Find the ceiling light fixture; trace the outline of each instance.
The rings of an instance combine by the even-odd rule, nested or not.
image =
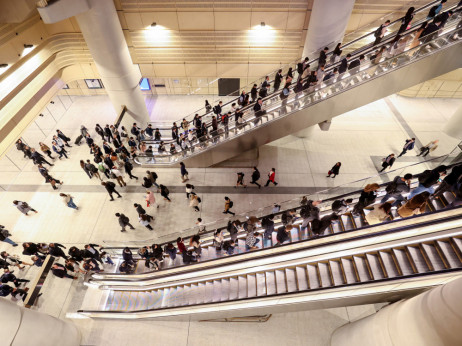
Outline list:
[[[154,21],[151,25],[152,28],[156,27],[157,25],[156,21],[155,23]]]
[[[5,64],[0,64],[0,68],[4,68],[8,67],[8,64],[3,63]]]
[[[24,48],[33,48],[33,45],[31,44],[24,44]]]
[[[265,22],[261,22],[261,27],[265,27]]]

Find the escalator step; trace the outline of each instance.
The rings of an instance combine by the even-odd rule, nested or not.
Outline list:
[[[275,273],[272,271],[269,271],[265,272],[266,279],[266,283],[267,295],[271,295],[276,294],[276,282]]]
[[[379,251],[379,254],[382,260],[382,262],[385,268],[388,278],[391,278],[399,276],[399,272],[392,256],[391,253],[384,251]]]
[[[118,310],[119,308],[120,303],[121,299],[121,294],[122,296],[123,291],[113,291],[113,296],[109,311],[110,310]]]
[[[460,255],[461,254],[462,256],[462,239],[458,238],[452,238],[455,246],[458,250]]]
[[[404,250],[394,248],[392,251],[393,252],[401,270],[403,276],[404,275],[410,275],[414,273],[412,266]]]
[[[238,288],[238,297],[239,299],[246,298],[248,297],[247,288],[247,281],[246,277],[240,276],[238,278],[239,283]]]
[[[290,236],[291,242],[296,242],[300,240],[299,233],[299,231],[297,227],[293,227],[291,231],[290,232]]]
[[[347,284],[350,284],[358,282],[357,281],[356,273],[355,270],[354,265],[352,260],[344,258],[341,259],[341,260],[345,275]]]
[[[353,259],[357,269],[359,278],[361,282],[370,281],[371,279],[365,260],[363,257],[355,256],[353,256]]]
[[[198,282],[197,297],[197,303],[195,304],[201,304],[205,302],[206,290],[206,286],[204,282],[200,282],[199,284]]]
[[[338,233],[342,232],[342,228],[340,224],[340,221],[333,221],[331,227],[332,225],[332,229],[334,233]]]
[[[190,288],[189,297],[189,302],[191,305],[194,304],[198,303],[199,299],[199,289],[197,284],[191,284]]]
[[[276,285],[277,293],[279,294],[288,292],[287,291],[286,280],[285,276],[285,272],[282,270],[275,270],[276,281]]]
[[[346,215],[341,215],[341,217],[343,224],[345,228],[346,231],[351,230],[355,228],[352,222],[350,214]]]
[[[266,278],[265,273],[257,273],[256,276],[257,292],[257,296],[266,296]]]
[[[334,286],[342,285],[345,283],[343,275],[343,272],[339,261],[336,261],[330,260],[329,263],[331,270],[334,283]]]
[[[207,281],[205,285],[205,298],[204,302],[207,303],[209,303],[213,301],[213,282],[209,281]]]
[[[422,246],[433,267],[435,271],[446,269],[446,268],[443,261],[436,248],[434,244],[427,244],[423,243]]]
[[[377,255],[375,254],[371,254],[367,253],[366,256],[370,268],[373,275],[374,280],[377,280],[385,278],[385,276]]]
[[[168,307],[169,300],[170,296],[170,290],[169,288],[165,288],[161,291],[163,291],[162,296],[161,307],[163,308]]]
[[[306,290],[310,287],[308,287],[308,282],[306,270],[304,267],[296,267],[296,274],[298,282],[298,286],[300,291]]]
[[[451,192],[444,192],[443,194],[448,204],[452,203],[455,199],[455,197],[453,193]]]
[[[321,283],[322,287],[330,287],[333,285],[331,281],[331,277],[329,271],[328,265],[329,264],[320,262],[321,263],[318,263],[319,272],[321,280]]]
[[[308,239],[308,229],[306,228],[302,229],[300,229],[300,233],[302,241],[303,240]]]
[[[223,301],[227,301],[229,300],[230,292],[230,280],[228,279],[222,279],[221,282],[221,295],[220,300]]]
[[[290,268],[286,268],[285,271],[286,278],[287,284],[287,291],[290,292],[294,292],[298,291],[296,274],[295,269]]]
[[[307,267],[308,276],[309,280],[310,289],[313,289],[321,287],[318,276],[316,267],[315,266],[315,265],[308,264],[306,267]]]
[[[437,241],[437,243],[445,256],[449,264],[450,268],[457,268],[462,266],[462,264],[454,250],[449,242],[445,241]]]
[[[435,198],[431,200],[432,206],[433,206],[435,210],[440,210],[444,208],[444,206],[440,199],[439,198]]]
[[[220,302],[222,299],[222,282],[219,280],[214,280],[213,283],[213,294],[212,301],[215,302]]]
[[[230,280],[230,287],[229,296],[229,300],[233,300],[238,299],[239,295],[239,287],[238,278],[234,277],[231,277]]]
[[[247,275],[248,293],[248,297],[255,297],[257,296],[256,279],[256,275],[254,274],[250,274],[248,275]]]
[[[420,248],[413,246],[407,246],[407,249],[414,263],[418,273],[425,273],[429,271],[430,271],[430,269],[427,264],[420,250]]]

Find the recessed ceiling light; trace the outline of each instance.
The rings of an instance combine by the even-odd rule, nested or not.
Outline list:
[[[31,44],[24,44],[24,48],[33,48],[33,45]]]
[[[4,68],[8,67],[8,64],[0,64],[0,68]]]
[[[157,23],[155,22],[154,21],[151,25],[151,27],[156,27]]]
[[[265,22],[261,22],[261,27],[265,27]]]

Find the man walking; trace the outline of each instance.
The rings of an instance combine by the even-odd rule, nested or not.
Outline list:
[[[119,198],[123,197],[115,190],[116,185],[112,182],[108,181],[109,182],[101,182],[101,186],[102,184],[106,189],[108,193],[111,198],[110,201],[114,201],[112,194],[115,193],[118,195],[118,199]]]
[[[253,172],[251,177],[251,181],[250,184],[254,184],[258,186],[259,190],[261,187],[261,185],[257,182],[260,178],[260,173],[257,167],[253,167]]]
[[[129,218],[123,214],[117,213],[114,215],[118,218],[119,224],[122,227],[121,232],[126,232],[126,226],[129,226],[131,230],[135,229],[130,223]]]
[[[412,139],[406,139],[405,145],[403,146],[403,150],[398,156],[398,158],[405,154],[406,154],[406,152],[413,149],[415,144],[415,138],[410,138]]]
[[[233,206],[233,202],[228,198],[230,197],[225,197],[225,209],[223,213],[226,214],[230,214],[234,216],[235,214],[235,213],[230,211],[230,210]]]

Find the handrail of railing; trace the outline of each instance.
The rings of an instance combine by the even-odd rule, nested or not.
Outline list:
[[[367,38],[375,33],[371,31],[341,46],[344,49],[363,39]],[[211,111],[207,111],[205,107],[203,107],[183,117],[184,118],[194,117],[195,114],[200,114],[201,116],[205,116],[211,113]],[[227,95],[227,96],[231,96],[236,93],[240,94],[240,90],[247,88],[248,90],[251,85],[255,84],[259,85],[261,82],[261,78],[250,83],[245,86],[240,88]],[[429,3],[414,11],[414,15],[422,12],[441,1],[437,0]],[[284,69],[297,64],[301,60],[299,59],[287,64],[267,74],[268,76],[275,75],[279,69]],[[385,16],[374,22],[374,27],[380,20],[380,25],[389,16],[393,16],[393,13],[400,12],[412,4],[407,4],[400,9],[395,11],[392,13]],[[371,26],[371,23],[348,34],[344,37],[343,41],[354,34],[359,31],[364,31],[365,26]],[[395,24],[399,23],[403,17],[399,17],[398,19],[391,21],[388,27],[389,28]],[[223,107],[228,106],[237,101],[238,97],[224,104]],[[413,27],[421,24],[424,20],[420,20],[417,24],[414,21]],[[309,65],[319,60],[316,58],[309,61]],[[392,32],[384,38],[389,38],[396,33]],[[333,52],[328,52],[326,57],[332,56]],[[449,10],[458,7],[455,5],[447,9]],[[309,55],[319,52],[319,48],[318,50],[310,53]],[[179,119],[175,122],[181,122],[182,119]],[[192,118],[189,122],[190,123],[194,122]],[[274,83],[274,80],[270,80],[270,83]],[[151,122],[151,124],[155,124],[158,122]],[[164,128],[164,130],[168,130],[168,128]],[[219,99],[215,102],[218,103]]]
[[[376,63],[369,61],[362,64],[356,73],[352,73],[341,75],[333,82],[324,82],[325,86],[320,82],[320,88],[311,87],[306,91],[301,91],[297,93],[291,93],[287,99],[281,101],[279,95],[272,95],[267,98],[263,110],[272,112],[279,108],[286,107],[289,101],[298,105],[289,112],[287,111],[277,116],[286,116],[301,109],[306,104],[313,104],[321,101],[325,98],[341,93],[367,81],[373,79],[390,72],[394,68],[404,66],[429,55],[434,52],[421,52],[422,46],[447,38],[448,40],[444,42],[444,46],[448,46],[459,43],[459,41],[449,42],[449,37],[454,33],[452,31],[456,29],[455,22],[449,22],[453,25],[447,25],[444,29],[453,28],[442,35],[432,40],[404,50],[408,43],[403,48],[401,53],[389,57],[385,57],[384,61]],[[226,134],[225,139],[220,140],[222,133],[190,145],[190,152],[182,151],[177,151],[173,154],[154,154],[150,156],[139,155],[135,160],[139,164],[144,158],[158,161],[146,163],[165,164],[170,164],[175,163],[182,159],[200,154],[204,150],[210,149],[204,144],[213,145],[220,144],[227,140],[246,133],[244,130],[238,134],[238,130],[242,129],[251,124],[255,117],[254,116],[241,125],[230,121],[229,130]],[[370,68],[375,69],[373,74],[366,79],[360,78],[360,81],[353,86],[350,85],[352,79],[362,75]],[[403,57],[408,57],[402,64],[396,64],[396,62]],[[245,114],[253,114],[248,108],[253,105],[249,105],[243,112]],[[267,122],[260,121],[259,126],[263,126],[269,121],[269,117]],[[315,94],[324,95],[313,100]],[[271,122],[277,118],[274,114]],[[291,85],[290,90],[296,87]],[[347,78],[351,81],[346,83]],[[167,145],[173,142],[166,142]],[[232,134],[232,129],[236,131]],[[389,65],[384,67],[385,63]],[[252,131],[257,125],[256,126],[251,128]],[[413,50],[413,54],[409,53]],[[268,117],[268,113],[264,116]]]
[[[421,162],[415,163],[391,170],[387,172],[377,174],[360,179],[328,189],[318,191],[314,193],[302,196],[278,203],[280,205],[289,205],[291,207],[283,208],[278,212],[273,215],[280,215],[288,209],[292,209],[294,205],[300,206],[300,201],[305,197],[308,199],[318,199],[313,196],[320,195],[331,195],[336,191],[338,191],[350,186],[357,188],[356,184],[363,186],[372,179],[376,179],[390,174],[397,175],[398,172],[402,172],[416,166],[436,162],[441,163],[445,161],[446,159],[451,158],[454,153],[461,153],[459,147],[456,147],[448,154],[426,160]],[[219,224],[227,224],[229,218],[218,220],[215,221],[201,226],[208,229],[208,231],[202,232],[200,236],[212,235],[216,229],[222,229],[226,227],[218,227]],[[248,211],[242,214],[237,214],[232,218],[235,220],[239,219],[246,220],[249,216],[258,215],[260,210],[271,210],[274,206],[267,206],[256,210]],[[122,243],[126,245],[133,243],[148,243],[159,242],[159,239],[152,238],[144,240],[119,242],[106,240],[102,243],[109,244],[113,244]],[[362,190],[357,190],[355,191],[351,191],[345,194],[337,195],[334,197],[323,199],[323,202],[329,202],[335,199],[342,198],[348,195],[358,194]],[[186,229],[177,233],[177,236],[186,236],[189,232],[191,236],[197,233],[198,226]],[[387,185],[389,181],[378,185],[382,186]],[[172,238],[176,238],[171,234],[167,235]],[[452,161],[448,166],[456,164]],[[166,242],[161,245],[165,245],[169,242]],[[215,227],[211,229],[212,224]]]

